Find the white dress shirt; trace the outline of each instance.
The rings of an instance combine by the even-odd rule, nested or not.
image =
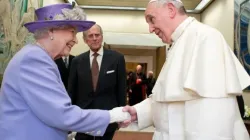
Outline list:
[[[97,54],[98,52],[97,60],[99,68],[100,71],[100,69],[103,56],[103,47],[102,47],[98,50]],[[96,53],[91,50],[90,51],[90,55],[89,53],[90,61],[90,69],[92,66],[92,62],[94,58],[93,54]]]

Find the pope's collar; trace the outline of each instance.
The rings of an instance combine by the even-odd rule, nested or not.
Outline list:
[[[175,30],[172,34],[171,37],[173,43],[177,41],[175,40],[179,40],[178,39],[182,34],[185,30],[190,24],[191,23],[196,19],[192,17],[189,17],[183,21]]]

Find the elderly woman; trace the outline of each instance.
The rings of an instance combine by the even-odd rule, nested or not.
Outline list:
[[[38,21],[28,23],[24,25],[30,32],[34,33],[34,37],[37,43],[24,46],[12,59],[9,63],[4,74],[0,96],[0,140],[66,140],[68,131],[72,131],[85,132],[94,136],[102,136],[109,123],[119,122],[121,118],[116,118],[115,114],[120,111],[114,109],[109,111],[99,110],[83,110],[76,106],[73,106],[60,78],[60,75],[57,66],[53,60],[68,54],[73,46],[77,43],[76,33],[87,30],[95,23],[90,21],[85,20],[86,16],[80,8],[74,8],[69,4],[57,4],[37,9],[36,13]]]

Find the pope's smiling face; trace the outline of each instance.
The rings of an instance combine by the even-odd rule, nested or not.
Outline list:
[[[154,33],[160,38],[161,38],[164,43],[166,43],[170,44],[172,40],[171,41],[171,36],[174,31],[173,26],[173,22],[172,22],[176,15],[177,10],[173,4],[172,3],[168,3],[163,5],[161,5],[156,2],[152,2],[148,4],[148,5],[145,12],[145,19],[149,26],[149,31],[150,33]]]

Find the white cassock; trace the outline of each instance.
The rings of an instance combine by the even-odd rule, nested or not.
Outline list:
[[[134,106],[137,111],[138,121],[136,124],[139,129],[142,129],[152,125],[155,126],[154,140],[249,140],[249,135],[240,116],[238,105],[236,99],[236,95],[241,95],[243,89],[250,85],[250,80],[249,76],[237,59],[219,31],[197,21],[193,18],[189,17],[176,29],[172,35],[173,44],[153,90],[153,93],[151,97]]]

